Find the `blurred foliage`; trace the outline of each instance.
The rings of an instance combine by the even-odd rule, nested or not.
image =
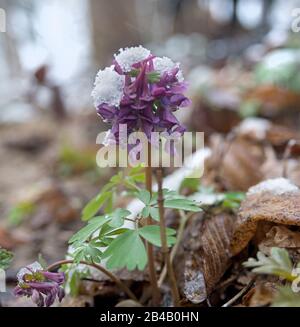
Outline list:
[[[239,113],[242,118],[245,118],[255,116],[259,113],[259,110],[261,106],[262,105],[260,101],[256,99],[250,99],[241,103],[240,107],[239,108]]]
[[[58,166],[58,170],[61,175],[65,176],[69,176],[77,174],[88,173],[95,177],[99,175],[99,170],[97,166],[96,159],[96,152],[84,150],[86,151],[79,150],[73,147],[68,145],[64,145],[61,149],[59,153]]]
[[[36,208],[35,209],[35,204],[29,201],[25,201],[18,203],[16,206],[11,209],[8,216],[8,220],[9,224],[13,226],[17,226],[21,224],[25,218],[26,219],[29,215],[33,214]]]
[[[300,307],[300,294],[298,293],[293,292],[293,291],[290,286],[285,285],[287,286],[281,286],[277,288],[278,293],[273,301],[272,305],[270,306],[275,307]]]
[[[79,293],[80,286],[81,282],[82,279],[87,278],[90,276],[90,271],[88,267],[84,266],[80,267],[80,269],[78,269],[78,265],[70,264],[65,264],[64,266],[63,264],[60,270],[65,273],[66,280],[64,286],[65,292],[73,297],[76,297]]]
[[[104,209],[104,213],[110,213],[113,209],[113,199],[117,196],[116,192],[121,188],[119,187],[125,187],[128,192],[139,190],[138,183],[144,183],[145,178],[144,173],[144,169],[141,165],[130,170],[127,175],[121,170],[117,175],[112,176],[110,180],[107,184],[103,186],[100,192],[91,200],[85,206],[82,211],[82,220],[86,221],[93,217],[100,209]]]
[[[254,71],[255,75],[256,82],[259,84],[273,84],[295,91],[300,91],[300,69],[299,54],[299,50],[286,49],[284,50],[275,51],[268,56],[266,60],[264,60],[257,65]],[[271,61],[270,56],[273,56],[272,60]]]
[[[242,192],[226,192],[228,193],[224,193],[224,199],[222,202],[222,207],[225,208],[233,209],[237,209],[240,207],[241,201],[243,201],[245,198],[245,194]]]
[[[184,190],[184,189],[188,189],[189,191],[193,193],[197,191],[199,191],[198,190],[200,186],[200,179],[198,178],[184,178],[182,182],[181,183],[179,190],[180,192]]]
[[[186,189],[193,194],[204,195],[211,195],[213,200],[211,205],[220,205],[221,207],[234,210],[239,208],[242,200],[245,198],[245,193],[241,192],[231,192],[219,193],[215,192],[212,186],[207,187],[202,185],[200,179],[185,178],[182,182],[180,186],[180,190]]]
[[[13,258],[13,253],[4,249],[0,247],[0,269],[4,269],[4,270],[8,268]]]

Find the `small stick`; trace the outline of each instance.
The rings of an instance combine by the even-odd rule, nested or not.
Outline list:
[[[232,305],[234,303],[241,297],[248,292],[248,291],[252,286],[254,284],[255,278],[256,277],[252,278],[250,282],[238,293],[231,299],[223,305],[221,306],[224,307],[228,307]]]

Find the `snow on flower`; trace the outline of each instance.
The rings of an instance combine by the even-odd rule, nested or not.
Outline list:
[[[120,104],[123,94],[123,90],[125,83],[125,77],[119,74],[114,70],[114,66],[111,66],[99,71],[96,77],[93,90],[91,95],[93,96],[95,107],[103,103],[112,106],[117,106]]]
[[[299,191],[299,188],[295,185],[291,183],[288,179],[284,178],[275,178],[273,179],[269,179],[249,188],[247,195],[258,194],[264,192],[269,192],[275,195],[281,195],[287,193],[291,193]]]
[[[169,58],[165,56],[163,57],[155,57],[153,60],[154,70],[159,72],[162,75],[171,71],[174,69],[178,69],[178,71],[176,74],[176,76],[179,82],[183,82],[184,79],[182,71],[179,69],[180,65],[179,63],[175,63]]]
[[[124,72],[130,72],[132,69],[132,65],[133,65],[142,61],[148,58],[151,54],[149,50],[145,48],[140,45],[141,46],[132,47],[123,49],[123,48],[119,49],[119,53],[114,55],[116,61],[123,71]]]
[[[126,125],[129,136],[132,132],[141,131],[145,133],[149,141],[151,140],[151,133],[157,131],[171,134],[176,132],[182,135],[185,129],[180,123],[174,115],[174,111],[186,106],[191,102],[183,93],[186,91],[186,85],[183,81],[182,73],[179,69],[179,63],[175,63],[170,59],[166,57],[160,58],[156,58],[146,49],[141,46],[130,48],[120,49],[119,53],[114,56],[114,65],[99,72],[96,79],[93,95],[97,112],[103,121],[111,125],[111,130],[105,142],[106,144],[110,143],[113,135],[116,140],[117,144],[121,144],[120,125]],[[125,74],[131,70],[133,74]]]

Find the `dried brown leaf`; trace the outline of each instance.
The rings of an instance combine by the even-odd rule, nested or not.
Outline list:
[[[202,214],[195,217],[187,228],[174,265],[179,282],[181,291],[188,300],[193,303],[200,303],[206,299],[222,276],[230,264],[230,257],[229,253],[230,245],[230,240],[235,220],[235,216],[225,213],[216,213],[204,218]]]
[[[251,186],[259,182],[263,179],[263,175],[260,169],[265,159],[264,150],[262,146],[249,140],[241,138],[234,139],[233,141],[225,141],[217,137],[211,138],[211,143],[213,154],[207,161],[206,168],[207,172],[211,171],[219,177],[226,188],[226,189],[240,191],[246,191]]]
[[[245,200],[242,203],[238,215],[237,224],[234,231],[231,245],[231,249],[233,256],[245,248],[248,243],[252,238],[254,236],[257,229],[258,223],[262,221],[285,225],[300,226],[300,191],[278,195],[268,192],[264,192],[247,196]]]

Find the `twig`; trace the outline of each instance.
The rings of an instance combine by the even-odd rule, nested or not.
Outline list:
[[[252,278],[248,284],[249,285],[247,285],[238,293],[231,299],[223,305],[221,306],[224,307],[228,307],[232,305],[234,303],[241,297],[246,293],[247,293],[250,288],[251,288],[254,283],[255,279],[255,278],[256,277]]]
[[[167,243],[167,238],[165,221],[164,212],[164,205],[163,188],[162,184],[163,180],[162,168],[160,167],[156,169],[156,173],[158,189],[158,204],[160,220],[160,231],[162,250],[164,257],[164,262],[167,268],[167,271],[172,294],[174,301],[175,306],[179,306],[180,302],[180,298],[176,280],[169,253],[169,249]]]
[[[106,275],[118,285],[131,299],[137,302],[138,302],[138,300],[131,290],[127,287],[127,285],[122,282],[118,277],[109,271],[107,270],[102,266],[94,263],[90,263],[85,261],[81,261],[78,263],[92,267],[100,271]],[[70,264],[74,263],[74,260],[62,260],[54,263],[46,268],[47,271],[50,271],[65,264]]]

